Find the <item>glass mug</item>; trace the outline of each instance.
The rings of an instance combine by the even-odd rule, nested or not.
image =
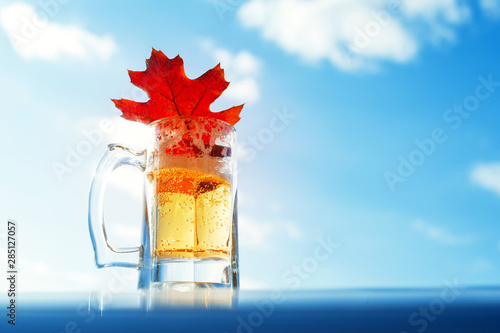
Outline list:
[[[89,200],[89,230],[95,253],[95,260],[97,268],[112,267],[126,267],[139,269],[139,288],[174,290],[188,290],[204,288],[238,288],[239,280],[238,263],[236,189],[236,160],[234,156],[236,133],[231,125],[218,119],[201,117],[172,117],[158,120],[148,125],[147,150],[137,152],[120,144],[111,144],[100,162],[92,183]],[[103,217],[103,202],[106,185],[112,171],[122,165],[135,166],[144,173],[145,193],[142,243],[139,247],[117,248],[109,243]]]

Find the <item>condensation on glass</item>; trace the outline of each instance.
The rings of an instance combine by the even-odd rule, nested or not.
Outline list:
[[[91,187],[89,207],[89,229],[94,248],[97,267],[126,267],[137,268],[140,274],[139,287],[166,290],[189,290],[203,288],[238,288],[237,202],[236,163],[234,152],[236,133],[232,126],[218,119],[199,117],[173,117],[159,120],[148,125],[148,145],[146,149],[138,152],[119,144],[110,145],[97,170]],[[109,243],[103,218],[103,200],[106,184],[112,171],[121,165],[133,165],[144,173],[145,193],[142,244],[138,247],[118,248]]]

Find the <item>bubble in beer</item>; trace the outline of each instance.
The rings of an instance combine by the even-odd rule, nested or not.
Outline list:
[[[155,178],[157,194],[157,204],[158,216],[157,237],[165,239],[176,239],[167,243],[158,242],[156,253],[158,257],[204,258],[210,258],[229,259],[232,218],[231,209],[231,187],[228,181],[216,176],[196,171],[180,168],[163,168],[151,173]]]

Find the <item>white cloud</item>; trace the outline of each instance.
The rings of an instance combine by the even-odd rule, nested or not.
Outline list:
[[[60,126],[69,128],[75,133],[80,134],[81,140],[93,141],[93,149],[98,146],[115,143],[130,147],[138,152],[143,150],[147,147],[148,129],[146,125],[136,122],[126,120],[119,116],[113,117],[95,117],[83,118],[71,124],[71,120],[64,118],[59,118]],[[110,180],[109,185],[127,193],[142,204],[144,185],[144,174],[135,168],[129,167],[120,167],[113,172]]]
[[[240,288],[244,290],[262,290],[269,289],[269,285],[266,283],[258,280],[252,279],[246,276],[241,276]]]
[[[500,16],[500,0],[480,0],[480,5],[483,10],[486,14],[487,15],[493,18],[499,18]]]
[[[426,26],[427,28],[423,30],[430,41],[437,43],[443,40],[454,41],[456,37],[453,29],[459,24],[466,22],[470,17],[470,8],[460,3],[456,0],[443,0],[439,1],[427,0],[405,0],[402,4],[402,11],[408,19],[417,21]]]
[[[345,70],[376,68],[379,61],[386,60],[397,62],[405,62],[415,57],[423,42],[427,40],[453,39],[454,34],[450,27],[466,21],[469,17],[469,8],[459,4],[457,0],[444,0],[440,1],[426,0],[403,0],[397,8],[393,7],[390,2],[379,0],[252,0],[239,7],[238,16],[243,26],[260,30],[263,37],[275,43],[289,53],[296,54],[308,62],[316,62],[324,59],[328,60],[335,66]],[[422,30],[422,25],[427,28]]]
[[[134,226],[130,225],[119,224],[121,225],[112,224],[110,228],[109,234],[115,236],[122,242],[125,244],[132,244],[136,243],[140,240],[141,232],[140,227],[140,223]]]
[[[493,264],[488,260],[483,258],[479,258],[474,261],[471,267],[471,272],[475,274],[483,274],[483,273],[491,271],[493,267]]]
[[[120,167],[114,171],[111,177],[109,185],[127,193],[137,200],[139,204],[142,204],[142,200],[144,195],[144,173],[135,168],[129,167]],[[121,236],[127,236],[126,233]],[[121,230],[122,232],[126,232],[125,230]]]
[[[9,37],[15,52],[24,58],[29,59],[33,59],[38,58],[51,61],[56,61],[65,57],[74,58],[82,60],[93,59],[98,59],[104,61],[108,60],[116,51],[117,47],[112,37],[108,36],[97,36],[76,26],[70,25],[63,25],[50,21],[49,17],[53,18],[59,11],[52,13],[41,11],[37,13],[35,7],[22,2],[18,2],[3,8],[0,13],[0,21],[1,25]]]
[[[123,144],[128,145],[137,150],[141,150],[146,148],[147,144],[148,134],[148,127],[144,124],[132,121],[127,120],[119,116],[117,116],[110,119],[113,125],[113,130],[107,135],[108,143],[119,143]]]
[[[500,163],[490,163],[488,164],[479,164],[475,166],[471,173],[471,178],[473,182],[480,186],[484,188],[492,191],[500,195]]]
[[[434,0],[406,0],[402,3],[404,12],[411,17],[418,17],[420,16],[428,20],[431,24],[440,19],[448,23],[455,23],[453,24],[461,23],[468,19],[470,15],[470,8],[460,4],[455,0],[442,0],[438,1]]]
[[[239,214],[238,219],[238,235],[240,239],[239,241],[241,245],[250,248],[269,248],[272,241],[272,237],[275,227],[272,223],[259,221],[247,215]]]
[[[56,117],[56,120],[61,128],[70,128],[73,132],[81,134],[83,138],[87,139],[87,137],[93,135],[105,144],[117,143],[129,146],[138,151],[145,149],[147,144],[148,132],[148,127],[144,124],[132,121],[129,121],[119,116],[115,116],[113,117],[89,117],[78,120],[74,123],[66,117]],[[94,132],[99,132],[102,136],[96,133]]]
[[[262,67],[262,61],[256,56],[245,50],[239,52],[235,54],[225,49],[216,47],[209,39],[202,42],[202,48],[209,52],[215,60],[221,63],[221,67],[224,68],[225,75],[230,84],[221,97],[233,100],[239,102],[257,102],[260,98],[260,91],[257,79]]]
[[[255,154],[250,147],[249,148],[247,144],[240,143],[239,140],[236,144],[236,148],[237,160],[240,162],[249,162],[253,160],[255,156]]]
[[[228,88],[224,93],[224,97],[230,99],[240,102],[244,101],[249,102],[256,102],[260,97],[259,88],[257,83],[254,78],[250,77],[245,77],[240,80],[236,80],[231,82],[230,86]]]
[[[283,227],[288,236],[292,239],[300,239],[302,236],[302,232],[298,226],[293,222],[289,221],[285,221],[287,222],[283,222]]]
[[[20,289],[23,291],[38,291],[42,290],[47,291],[59,291],[89,290],[96,287],[98,281],[95,276],[82,271],[71,271],[63,269],[55,269],[53,266],[46,262],[40,261],[32,261],[28,259],[24,259],[20,261],[20,267],[19,269],[26,278],[25,283],[21,284]]]
[[[248,215],[240,214],[238,217],[238,234],[240,238],[240,244],[245,247],[249,248],[268,249],[272,248],[277,238],[281,235],[285,235],[292,240],[297,240],[301,238],[303,234],[302,231],[294,222],[286,220],[260,221]]]
[[[472,243],[472,238],[469,236],[457,236],[442,228],[425,222],[421,220],[415,220],[412,225],[415,230],[418,231],[428,238],[441,244],[453,246],[458,245],[464,245]]]

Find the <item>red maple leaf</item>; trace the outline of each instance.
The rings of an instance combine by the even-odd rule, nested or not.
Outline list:
[[[113,100],[117,108],[121,110],[123,118],[148,124],[159,119],[176,116],[191,116],[210,117],[222,120],[233,125],[240,120],[239,115],[243,105],[233,107],[220,112],[211,112],[209,106],[219,97],[229,84],[224,77],[224,70],[220,68],[220,64],[209,70],[201,76],[193,80],[188,78],[185,74],[183,60],[179,55],[170,60],[162,51],[158,51],[153,48],[150,58],[146,60],[146,71],[129,71],[129,75],[133,84],[142,89],[148,94],[150,100],[144,103],[132,101],[127,99]]]

